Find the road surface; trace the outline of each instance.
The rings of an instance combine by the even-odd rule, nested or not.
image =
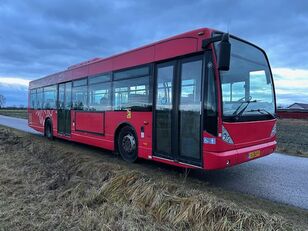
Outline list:
[[[39,133],[33,129],[29,127],[28,128],[28,123],[26,119],[17,118],[13,117],[11,117],[0,115],[0,124],[6,126],[10,127],[23,131],[35,134],[41,134]]]
[[[192,176],[210,183],[211,185],[220,187],[231,191],[242,192],[266,199],[295,206],[301,208],[308,209],[308,158],[297,157],[274,153],[274,154],[246,163],[223,170],[207,171],[193,170],[191,173]],[[27,126],[27,120],[4,116],[0,116],[0,124],[27,132],[38,134],[37,132]]]
[[[228,190],[241,192],[251,194],[255,196],[274,201],[287,204],[306,209],[308,209],[308,158],[291,156],[277,153],[272,153],[274,154],[223,170],[207,171],[192,171],[193,176],[206,181],[212,185],[220,187]]]

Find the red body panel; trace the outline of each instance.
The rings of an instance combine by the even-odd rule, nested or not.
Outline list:
[[[29,126],[40,132],[44,132],[44,124],[47,118],[53,119],[53,135],[57,137],[83,143],[99,147],[110,150],[114,150],[114,138],[116,130],[120,124],[127,124],[131,125],[135,128],[139,143],[138,144],[139,150],[138,155],[139,157],[148,159],[152,158],[152,112],[131,112],[131,118],[127,119],[127,112],[123,111],[117,112],[109,111],[111,112],[83,112],[71,111],[71,134],[69,137],[57,133],[57,110],[29,110]],[[144,137],[141,137],[140,127],[144,125]],[[104,119],[106,122],[104,130],[100,125]],[[104,131],[104,135],[98,134]],[[79,122],[80,126],[76,126]]]
[[[266,121],[241,122],[239,123],[228,123],[224,122],[223,124],[225,128],[226,128],[233,140],[236,147],[237,148],[241,148],[249,146],[251,146],[270,141],[270,137],[272,129],[276,121],[277,120],[269,120],[271,121],[266,120]]]
[[[217,138],[215,145],[209,144],[203,144],[203,157],[204,165],[205,169],[218,169],[227,167],[242,163],[251,160],[247,155],[251,152],[260,150],[261,153],[259,157],[267,155],[273,152],[276,148],[276,137],[271,135],[272,130],[277,120],[270,120],[268,121],[240,122],[241,123],[228,123],[224,122],[224,126],[228,131],[234,142],[234,144],[229,144],[225,142],[220,138]],[[203,136],[206,137],[213,138],[215,137],[208,134],[209,133],[204,132]]]
[[[152,119],[152,112],[143,112],[109,111],[103,112],[77,111],[71,110],[71,132],[70,136],[58,134],[57,127],[58,123],[57,118],[57,110],[34,110],[28,109],[29,115],[29,126],[41,132],[44,132],[44,124],[47,118],[52,119],[53,129],[53,135],[60,138],[87,144],[114,151],[115,145],[115,135],[118,128],[127,124],[131,125],[135,129],[138,140],[138,156],[141,158],[149,159],[181,167],[190,168],[200,168],[200,167],[152,156],[152,130],[153,126]],[[30,82],[29,89],[60,83],[105,72],[113,71],[149,63],[157,62],[184,55],[198,52],[203,50],[201,46],[203,40],[210,37],[213,31],[212,29],[202,28],[176,36],[127,52],[104,59],[99,58],[87,61],[70,67],[64,71]],[[202,161],[204,169],[218,169],[249,161],[249,153],[256,150],[260,152],[259,157],[266,155],[274,151],[276,146],[275,137],[270,137],[275,120],[268,121],[237,123],[222,123],[221,107],[218,107],[218,137],[214,137],[204,131],[203,137],[215,139],[215,144],[203,144]],[[221,138],[221,130],[222,124],[225,126],[234,141],[233,145],[225,143]],[[218,102],[221,102],[220,84],[218,79],[216,82],[218,91]],[[214,51],[213,54],[213,62],[216,67],[216,61]],[[141,127],[144,127],[144,136],[141,136]],[[218,77],[218,71],[215,67],[216,75]]]
[[[39,132],[44,132],[44,124],[47,118],[49,118],[52,120],[53,130],[54,133],[57,132],[57,110],[34,110],[28,109],[28,125],[36,130],[41,131]]]
[[[156,51],[155,56],[155,61],[163,60],[168,58],[169,57],[173,57],[181,55],[187,54],[198,51],[198,46],[197,48],[198,43],[198,39],[196,38],[190,37],[192,38],[180,38],[172,40],[156,45],[155,50]]]
[[[211,170],[214,169],[220,169],[236,165],[236,164],[240,164],[244,162],[250,161],[249,154],[250,153],[254,151],[260,151],[260,156],[259,156],[255,158],[259,158],[269,154],[275,151],[276,145],[276,141],[271,141],[273,142],[264,143],[259,145],[251,146],[244,148],[238,149],[222,152],[208,152],[203,155],[206,155],[206,158],[204,160],[204,165],[205,169]]]
[[[104,112],[90,112],[76,111],[73,116],[73,120],[75,123],[75,130],[80,131],[94,133],[103,135],[105,131],[105,127]]]

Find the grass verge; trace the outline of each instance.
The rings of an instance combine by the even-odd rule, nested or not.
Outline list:
[[[75,147],[74,143],[60,142],[50,142],[42,138],[5,128],[0,127],[0,227],[6,230],[62,230],[66,229],[83,230],[97,229],[104,230],[247,230],[281,230],[304,229],[308,222],[303,220],[308,214],[292,208],[288,208],[300,221],[286,216],[284,207],[277,209],[277,205],[266,201],[271,210],[261,206],[262,202],[255,203],[257,199],[246,196],[230,196],[229,193],[214,191],[201,182],[185,182],[186,178],[177,176],[172,177],[160,172],[160,169],[143,171],[136,165],[130,166],[114,157],[89,154],[80,147]],[[253,206],[247,207],[246,199]],[[258,208],[254,208],[254,204],[258,204]]]

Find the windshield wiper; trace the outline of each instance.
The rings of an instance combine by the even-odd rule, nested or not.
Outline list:
[[[257,100],[251,100],[252,97],[250,96],[248,100],[241,102],[241,103],[238,107],[233,113],[234,114],[232,114],[235,119],[238,120],[242,115],[247,108],[251,102],[257,102]],[[245,102],[246,104],[242,109],[241,111],[240,109]]]
[[[267,114],[270,115],[274,120],[276,117],[276,116],[265,109],[252,109],[246,112],[260,112],[258,113],[265,115],[263,114]],[[264,112],[266,113],[263,113]]]

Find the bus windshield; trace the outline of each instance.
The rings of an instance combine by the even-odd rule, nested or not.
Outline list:
[[[220,77],[222,93],[222,97],[223,119],[226,121],[248,121],[274,118],[275,108],[273,85],[268,63],[264,53],[261,50],[254,46],[236,39],[230,37],[231,49],[231,54],[230,67],[229,71],[220,71]],[[215,45],[217,54],[219,53],[217,43]]]

